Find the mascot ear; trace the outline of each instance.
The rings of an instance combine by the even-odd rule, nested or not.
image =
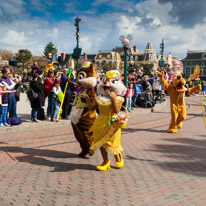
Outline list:
[[[95,70],[94,65],[92,62],[90,65],[90,69],[94,74]]]

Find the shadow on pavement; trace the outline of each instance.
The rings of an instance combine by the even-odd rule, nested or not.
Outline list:
[[[31,114],[19,114],[18,116],[21,118],[22,122],[31,122]]]
[[[147,128],[145,129],[140,129],[130,128],[126,128],[122,130],[123,132],[130,133],[141,131],[153,132],[162,133],[166,133],[166,130],[157,130],[159,129],[156,130]],[[156,127],[156,128],[160,128],[158,127],[160,126]]]
[[[55,168],[51,171],[49,172],[65,172],[72,171],[77,169],[90,170],[95,170],[96,167],[94,165],[86,164],[76,164],[72,163],[58,162],[53,161],[38,157],[30,156],[26,155],[28,156],[23,156],[15,158],[20,162],[26,162],[31,164],[45,166],[49,167],[53,167]]]
[[[161,168],[165,170],[169,170],[174,172],[184,173],[197,176],[205,176],[206,172],[206,140],[198,140],[186,138],[178,138],[176,139],[163,139],[165,140],[173,142],[180,143],[180,145],[174,144],[158,144],[154,145],[154,149],[149,151],[161,153],[163,153],[164,157],[168,158],[171,160],[164,162],[153,163],[156,165]]]
[[[0,147],[0,151],[8,152],[21,153],[25,154],[25,156],[19,156],[14,158],[20,162],[25,162],[36,165],[48,166],[49,167],[54,167],[54,170],[50,172],[64,172],[71,171],[77,169],[91,170],[95,170],[95,166],[94,165],[86,164],[78,164],[61,162],[57,162],[49,160],[41,157],[58,158],[79,158],[77,154],[65,152],[62,152],[54,150],[44,150],[28,148],[14,147]]]
[[[45,150],[29,148],[13,147],[0,147],[0,151],[11,152],[18,153],[22,153],[28,155],[32,157],[33,156],[41,156],[55,158],[77,158],[78,156],[77,154],[65,152],[62,152],[54,150]]]
[[[145,159],[141,159],[128,155],[127,154],[125,159],[132,160],[144,161],[155,162],[157,161],[153,160]]]

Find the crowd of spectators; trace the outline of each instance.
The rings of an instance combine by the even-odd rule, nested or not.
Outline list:
[[[30,102],[31,108],[31,121],[38,122],[45,119],[55,121],[60,119],[59,114],[59,108],[62,101],[63,93],[65,89],[66,84],[65,80],[67,76],[68,69],[64,68],[61,72],[58,72],[53,70],[49,70],[45,77],[44,70],[38,66],[37,62],[34,62],[31,68],[31,75],[17,75],[13,73],[9,66],[5,66],[2,70],[2,76],[0,82],[0,105],[2,105],[0,111],[0,123],[1,127],[8,126],[5,120],[5,116],[11,118],[17,117],[16,110],[16,106],[18,101],[20,101],[20,92],[26,92],[28,96],[28,94],[35,94],[37,98],[33,98]],[[164,94],[162,86],[157,74],[154,74],[154,76],[143,75],[143,72],[136,73],[135,71],[131,71],[128,77],[127,91],[125,95],[125,106],[130,113],[134,108],[141,107],[148,108],[153,107],[155,103],[164,101]],[[65,93],[64,100],[62,106],[61,119],[68,119],[71,109],[73,95],[68,87]],[[102,73],[97,75],[98,76],[97,83],[103,80],[106,75]],[[47,101],[48,105],[44,112],[45,101]],[[74,81],[74,77],[72,75],[71,80]],[[6,105],[6,109],[2,107]]]

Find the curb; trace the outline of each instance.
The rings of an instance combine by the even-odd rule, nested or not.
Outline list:
[[[23,132],[39,130],[53,128],[64,128],[71,124],[71,120],[62,120],[58,122],[55,122],[47,121],[46,120],[38,123],[37,123],[29,121],[24,122],[20,125],[13,126],[0,129],[0,135],[11,133],[19,132]],[[162,103],[158,103],[152,108],[134,108],[134,110],[128,115],[131,116],[142,115],[161,110],[167,105],[167,99],[166,101]]]

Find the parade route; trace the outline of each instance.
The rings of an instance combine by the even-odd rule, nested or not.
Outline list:
[[[102,162],[100,152],[98,149],[94,156],[84,159],[77,157],[80,150],[79,145],[74,137],[73,133],[69,120],[56,123],[48,122],[30,123],[26,130],[22,123],[22,129],[12,129],[7,133],[1,131],[0,136],[0,206],[8,206],[12,205],[17,206],[90,206],[94,205],[103,206],[109,205],[132,206],[181,206],[179,205],[192,206],[196,205],[201,206],[206,206],[206,140],[205,127],[202,115],[202,110],[199,96],[193,95],[186,99],[187,107],[187,117],[181,130],[176,134],[169,134],[165,132],[168,127],[170,122],[170,110],[169,101],[167,101],[167,105],[158,110],[143,113],[139,114],[137,110],[131,113],[127,127],[122,130],[121,144],[124,149],[122,155],[125,162],[124,168],[116,169],[113,156],[109,155],[111,162],[111,168],[105,172],[96,171],[95,167]],[[38,125],[38,129],[29,129],[32,125]],[[206,97],[202,102],[206,105]],[[54,127],[48,125],[49,124],[58,125]],[[39,126],[45,124],[48,126],[42,127]]]

